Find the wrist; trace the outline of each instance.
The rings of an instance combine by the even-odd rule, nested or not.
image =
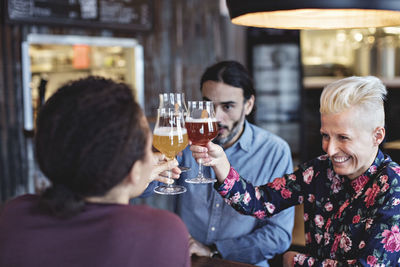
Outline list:
[[[215,244],[211,244],[213,245],[208,246],[210,250],[210,254],[209,257],[212,258],[222,258],[222,257]]]
[[[218,180],[218,182],[223,183],[226,178],[228,175],[231,167],[229,161],[225,155],[220,164],[215,165],[214,171]]]

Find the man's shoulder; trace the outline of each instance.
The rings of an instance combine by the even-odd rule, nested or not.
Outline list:
[[[289,145],[288,144],[284,139],[277,135],[271,132],[256,125],[249,123],[248,124],[252,130],[253,136],[253,144],[257,146],[266,146],[272,148],[276,148],[289,149]]]

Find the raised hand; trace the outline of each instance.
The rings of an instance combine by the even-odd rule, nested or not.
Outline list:
[[[169,184],[173,182],[172,180],[168,178],[168,171],[171,171],[171,178],[176,179],[178,179],[180,175],[181,171],[178,167],[178,163],[176,159],[171,160],[167,160],[164,154],[158,152],[154,152],[153,155],[153,166],[151,175],[150,179],[151,181],[155,180],[160,181],[160,182]]]
[[[216,174],[217,178],[220,183],[223,183],[229,172],[230,164],[224,151],[222,147],[211,142],[208,142],[206,147],[202,146],[194,145],[190,145],[190,149],[194,158],[198,161],[201,160],[204,166],[211,166]]]

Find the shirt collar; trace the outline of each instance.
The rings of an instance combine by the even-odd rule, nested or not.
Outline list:
[[[372,177],[376,174],[379,168],[384,161],[385,159],[384,154],[380,151],[382,150],[378,150],[378,153],[373,163],[366,172],[350,182],[352,187],[355,191],[357,193],[361,190],[362,190],[365,185],[370,179]]]
[[[244,122],[243,129],[244,127],[242,134],[232,147],[238,146],[245,151],[248,152],[250,151],[251,145],[253,142],[253,131],[251,127],[250,128],[250,124],[246,119]]]

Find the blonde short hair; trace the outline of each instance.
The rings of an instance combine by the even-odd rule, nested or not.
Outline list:
[[[386,88],[378,77],[371,76],[361,77],[354,76],[346,78],[334,82],[326,86],[323,91],[320,98],[320,114],[332,114],[341,112],[355,106],[360,107],[367,115],[369,120],[374,128],[378,126],[384,126],[385,115],[384,112],[384,105],[383,105],[387,92]]]

